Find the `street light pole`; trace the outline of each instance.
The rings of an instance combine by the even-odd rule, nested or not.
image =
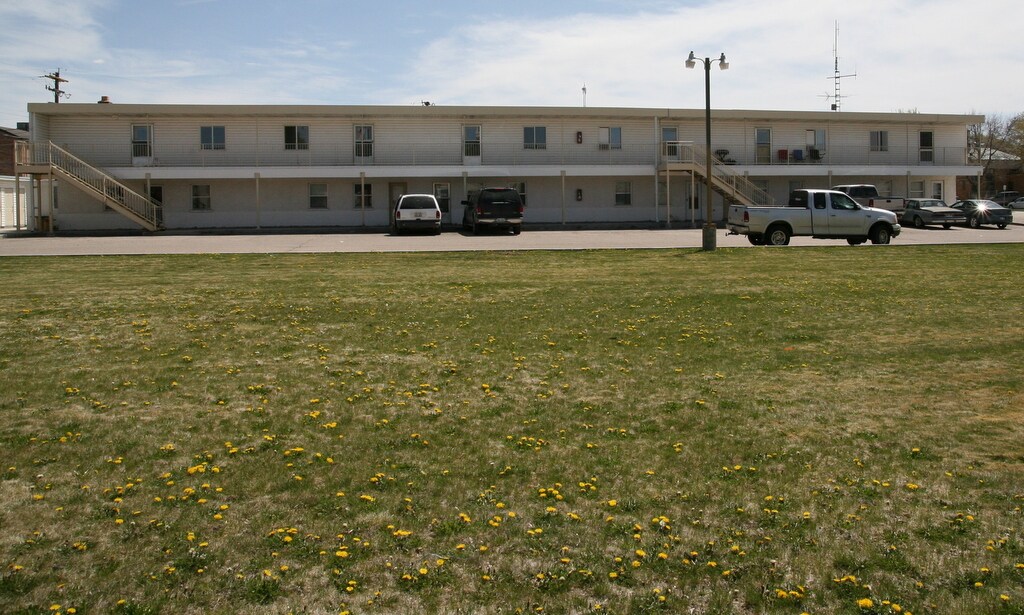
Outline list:
[[[712,145],[711,132],[710,74],[711,68],[711,59],[707,57],[702,60],[705,71],[705,84],[706,106],[705,122],[706,142],[706,206],[705,223],[703,227],[702,249],[706,251],[712,251],[716,250],[717,234],[717,228],[713,220],[712,162],[711,149]],[[686,68],[694,68],[698,60],[692,50],[686,62]],[[723,52],[718,61],[721,70],[727,70],[729,65]]]

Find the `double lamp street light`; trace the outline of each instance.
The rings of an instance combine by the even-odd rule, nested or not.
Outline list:
[[[703,63],[705,72],[706,116],[706,167],[705,171],[706,183],[706,212],[703,230],[702,249],[706,251],[713,251],[716,247],[716,232],[717,228],[713,220],[712,164],[711,149],[712,145],[711,134],[710,76],[711,66],[711,60],[708,56],[702,60],[698,59],[692,50],[685,64],[687,68],[694,68],[699,61]],[[719,67],[722,71],[728,69],[729,65],[723,52],[718,60]]]

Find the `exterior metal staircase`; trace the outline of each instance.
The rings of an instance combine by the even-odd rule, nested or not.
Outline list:
[[[723,197],[727,203],[751,206],[776,206],[775,199],[762,190],[742,175],[733,171],[729,165],[712,155],[712,189]],[[679,142],[666,143],[672,150],[673,155],[667,158],[665,162],[671,162],[673,170],[679,170],[692,173],[703,181],[707,178],[706,147],[698,144]]]
[[[157,231],[163,228],[162,211],[161,206],[149,198],[135,191],[104,171],[92,166],[64,149],[50,142],[43,143],[39,142],[31,143],[18,143],[16,162],[18,172],[37,174],[41,172],[51,172],[149,231]]]

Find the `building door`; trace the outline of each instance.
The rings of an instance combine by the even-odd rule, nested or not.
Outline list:
[[[152,142],[152,126],[147,124],[134,124],[132,127],[132,162],[134,166],[146,166],[151,165],[153,161]]]
[[[755,152],[756,164],[764,164],[766,165],[771,163],[771,128],[755,128]]]
[[[389,224],[393,224],[394,220],[394,212],[398,199],[402,196],[408,193],[407,183],[403,182],[389,182],[389,197],[388,201],[389,205]]]

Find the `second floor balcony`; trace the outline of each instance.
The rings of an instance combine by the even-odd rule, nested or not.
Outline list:
[[[287,149],[283,147],[226,145],[219,149],[208,149],[198,146],[165,146],[157,144],[93,145],[58,144],[93,165],[107,168],[130,167],[215,168],[220,167],[360,167],[413,166],[648,166],[689,160],[693,152],[691,142],[674,141],[623,145],[618,147],[604,145],[550,144],[543,148],[526,148],[521,144],[473,144],[469,147],[462,143],[340,143],[336,145],[311,145],[306,149]],[[967,147],[907,148],[893,147],[885,151],[875,151],[866,146],[837,146],[824,150],[802,147],[761,147],[724,144],[713,146],[716,163],[744,167],[785,167],[795,175],[823,166],[968,167]],[[19,164],[46,164],[46,160],[36,160],[46,148],[29,147]]]

